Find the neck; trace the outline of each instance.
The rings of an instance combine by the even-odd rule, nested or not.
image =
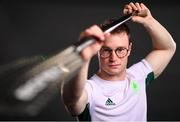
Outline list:
[[[99,71],[97,74],[99,77],[105,80],[114,81],[121,81],[125,80],[126,72],[126,70],[123,71],[117,74],[110,74],[103,71]]]

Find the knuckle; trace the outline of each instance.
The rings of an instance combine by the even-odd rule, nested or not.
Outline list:
[[[93,24],[92,29],[97,29],[95,30],[99,29],[99,26],[98,25],[94,25]]]
[[[86,29],[84,32],[84,34],[90,34],[91,30],[90,29]]]
[[[132,2],[130,2],[129,5],[134,5],[134,3]]]

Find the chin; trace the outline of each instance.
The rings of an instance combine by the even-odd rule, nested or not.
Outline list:
[[[110,75],[119,75],[120,73],[120,71],[108,71],[107,73]]]

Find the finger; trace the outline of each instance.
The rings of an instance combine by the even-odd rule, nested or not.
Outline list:
[[[105,38],[111,35],[111,34],[112,33],[108,32],[104,34]]]
[[[141,9],[142,11],[142,9],[139,3],[136,2],[135,5],[140,13]]]
[[[105,39],[109,37],[111,34],[110,32],[104,34]]]
[[[125,14],[133,13],[132,12],[132,7],[128,4],[126,5],[125,6],[123,12]]]
[[[142,9],[141,12],[143,16],[144,14],[144,17],[148,15],[149,13],[150,15],[150,12],[148,8],[142,3],[140,3],[141,9]]]
[[[127,14],[129,14],[133,12],[133,10],[131,9],[124,9],[123,13],[126,15]]]
[[[90,28],[90,29],[93,35],[97,37],[101,40],[102,40],[106,39],[104,37],[104,33],[100,28],[99,26],[95,25]]]
[[[91,27],[87,29],[83,32],[80,34],[80,38],[82,38],[88,36],[94,36],[98,38],[98,39],[102,41],[103,39],[104,41],[104,35],[102,31],[97,25],[95,25],[91,26]]]
[[[145,9],[149,9],[142,3],[140,3],[140,7],[144,10]]]
[[[132,9],[132,7],[128,4],[126,4],[124,8],[127,9]]]
[[[86,30],[80,33],[80,39],[85,37],[88,36],[92,35],[91,31],[89,30],[91,29],[86,29]]]
[[[88,34],[87,35],[91,36],[89,35],[97,37],[98,39],[102,41],[103,39],[104,41],[104,34],[102,30],[101,30],[99,26],[95,25],[92,26],[84,32]]]
[[[134,11],[138,10],[138,9],[135,5],[135,4],[131,2],[129,5],[131,6]]]

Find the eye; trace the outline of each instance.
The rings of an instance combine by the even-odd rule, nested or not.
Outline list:
[[[101,51],[106,52],[111,52],[111,49],[107,47],[103,47],[101,50]]]
[[[116,49],[116,54],[120,57],[125,57],[123,56],[127,55],[128,49],[127,49],[123,47],[120,47]]]
[[[116,50],[116,52],[121,52],[127,49],[123,47],[118,47]]]
[[[107,47],[102,47],[100,51],[100,56],[103,58],[105,58],[109,57],[112,50],[113,49],[111,49]]]

